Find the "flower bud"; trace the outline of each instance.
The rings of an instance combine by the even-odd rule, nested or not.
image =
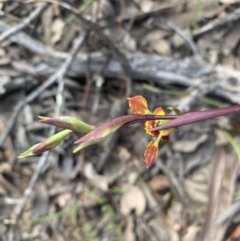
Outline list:
[[[57,146],[61,143],[63,139],[64,139],[73,132],[70,130],[64,130],[50,137],[44,141],[38,144],[32,151],[33,154],[36,155],[40,154],[46,151],[54,149]]]
[[[32,152],[40,143],[38,143],[36,144],[26,151],[19,156],[17,157],[19,158],[23,158],[31,156],[32,156],[36,155]]]
[[[52,118],[39,116],[41,124],[42,123],[44,123],[52,125],[58,127],[71,130],[77,133],[83,133],[85,134],[93,130],[94,128],[93,126],[86,123],[73,117],[69,116],[54,117]]]

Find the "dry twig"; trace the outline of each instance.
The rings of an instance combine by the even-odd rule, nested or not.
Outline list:
[[[189,46],[193,53],[193,54],[198,55],[199,55],[199,52],[196,45],[195,44],[187,34],[180,28],[176,25],[170,21],[163,17],[158,17],[157,19],[162,23],[168,26],[168,27],[176,32]]]
[[[231,23],[233,23],[239,20],[240,18],[240,8],[237,9],[231,13],[227,14],[226,18],[218,18],[210,22],[194,32],[194,37],[197,38],[207,33],[216,29],[217,28],[219,28]]]
[[[125,74],[126,86],[126,96],[129,96],[131,92],[131,69],[129,64],[128,61],[124,55],[113,43],[108,36],[104,34],[97,24],[94,23],[89,20],[88,20],[81,15],[80,14],[78,10],[67,3],[66,2],[62,2],[55,0],[28,0],[24,1],[18,0],[16,1],[26,4],[34,2],[47,2],[51,3],[56,4],[68,10],[74,14],[83,24],[93,31],[95,31],[99,36],[109,47],[111,51],[116,58],[121,64],[123,70]],[[5,2],[5,0],[0,0],[0,2]]]
[[[23,29],[32,21],[38,17],[49,5],[49,3],[43,3],[32,12],[31,13],[31,14],[18,25],[9,29],[1,34],[0,37],[0,43],[1,43],[12,36],[16,34]]]
[[[121,64],[123,70],[125,74],[124,78],[126,82],[126,96],[129,96],[131,92],[131,69],[127,59],[118,49],[113,43],[108,36],[105,35],[98,26],[98,25],[86,19],[79,14],[78,10],[74,8],[66,3],[51,1],[47,1],[49,2],[58,4],[63,7],[67,9],[76,15],[79,20],[85,25],[92,30],[97,32],[100,37],[106,42],[114,56]],[[11,121],[6,131],[2,136],[0,140],[0,145],[4,142],[13,125],[18,114],[23,105],[20,105],[14,113],[15,114],[11,120]],[[108,157],[104,157],[106,158],[103,158],[103,162],[105,163]],[[27,1],[23,2],[26,3],[26,2]],[[35,2],[37,1],[32,1]]]
[[[87,38],[88,34],[84,33],[79,36],[74,45],[69,56],[63,64],[50,78],[53,82],[57,81],[58,79],[58,91],[57,95],[62,97],[56,99],[58,99],[56,107],[55,113],[57,116],[60,115],[63,104],[64,79],[63,78],[66,74],[70,67],[72,62],[74,59],[79,49],[83,44]],[[29,183],[27,188],[24,193],[23,198],[17,210],[16,215],[16,222],[10,234],[8,239],[9,241],[13,241],[18,221],[20,218],[22,214],[24,208],[28,200],[37,180],[47,160],[48,154],[50,152],[45,152],[41,157],[39,161],[35,171]],[[56,128],[54,126],[50,131],[50,135],[54,134]]]
[[[135,16],[127,16],[125,17],[121,16],[117,18],[116,23],[118,23],[124,21],[128,21],[134,18],[134,21],[138,21],[144,19],[154,16],[156,16],[160,13],[159,12],[173,8],[175,8],[179,6],[184,5],[191,2],[195,1],[197,0],[185,0],[175,4],[167,3],[165,4],[161,3],[159,7],[157,7],[152,11],[144,13],[139,14]]]
[[[220,149],[214,161],[213,165],[212,178],[210,183],[209,194],[209,198],[205,215],[205,219],[201,234],[201,240],[207,241],[210,240],[222,240],[224,236],[227,227],[227,223],[216,223],[215,220],[218,215],[229,207],[232,200],[232,196],[235,188],[235,183],[238,171],[239,163],[237,159],[233,160],[230,167],[227,167],[227,158],[225,152],[221,149]],[[222,184],[223,180],[225,180],[225,185]]]
[[[48,46],[45,45],[39,41],[22,32],[18,32],[13,35],[9,36],[10,40],[24,47],[37,54],[46,56],[47,57],[62,58],[62,59],[67,57],[67,54],[56,51],[52,48]],[[12,28],[8,25],[2,21],[0,21],[0,32],[10,32],[10,31]]]

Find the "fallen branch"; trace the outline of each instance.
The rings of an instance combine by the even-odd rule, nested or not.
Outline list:
[[[49,3],[44,3],[42,4],[32,12],[31,13],[31,14],[18,25],[9,29],[1,34],[0,37],[0,43],[1,43],[7,39],[14,35],[23,29],[30,23],[40,15],[49,5]]]
[[[10,234],[8,238],[8,241],[13,241],[18,222],[22,214],[24,208],[28,200],[37,180],[42,170],[45,165],[48,155],[48,151],[41,156],[34,173],[25,191],[21,202],[16,212],[16,221],[11,233]],[[59,69],[50,77],[52,83],[58,80],[58,92],[57,94],[62,96],[63,95],[64,85],[64,80],[63,78],[66,74],[69,69],[72,62],[75,57],[77,52],[86,40],[87,34],[81,34],[78,38],[73,46],[73,47],[69,56]],[[60,115],[62,107],[63,101],[59,101],[61,102],[57,102],[55,113],[56,115]],[[55,131],[55,127],[53,127],[50,131],[50,135],[53,135]],[[25,103],[24,100],[22,105],[26,104]],[[36,93],[34,97],[37,97]]]

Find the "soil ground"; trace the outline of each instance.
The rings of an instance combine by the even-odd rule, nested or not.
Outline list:
[[[164,0],[94,0],[0,1],[0,240],[27,240],[62,241],[66,240],[109,241],[115,240],[138,241],[227,241],[240,240],[239,212],[240,208],[239,197],[239,137],[240,115],[236,114],[182,127],[170,135],[170,142],[162,142],[159,148],[159,158],[150,168],[145,168],[143,154],[152,138],[145,133],[142,123],[122,128],[103,142],[73,154],[74,142],[80,136],[72,135],[53,150],[40,156],[17,159],[19,155],[35,144],[41,142],[59,130],[39,122],[38,116],[73,116],[95,126],[112,118],[131,113],[127,104],[127,97],[141,95],[145,97],[151,110],[161,106],[167,111],[167,107],[172,106],[184,112],[216,108],[240,104],[240,2],[236,0],[198,0],[194,1]]]

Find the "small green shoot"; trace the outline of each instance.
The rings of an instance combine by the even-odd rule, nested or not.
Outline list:
[[[193,37],[194,33],[195,32],[197,28],[197,24],[199,19],[200,12],[201,10],[202,0],[198,0],[196,4],[194,12],[194,16],[192,24],[191,36]]]
[[[239,162],[240,160],[240,149],[239,145],[232,136],[227,130],[220,129],[220,131],[223,135],[228,141],[233,148],[236,153],[238,157]]]
[[[184,97],[188,95],[188,92],[184,91],[170,90],[163,90],[148,84],[143,84],[142,86],[147,90],[148,90],[154,93],[160,93],[167,94],[175,96]],[[228,105],[212,98],[206,97],[198,97],[199,100],[207,104],[211,105],[215,107],[221,108],[223,107],[227,107]]]
[[[80,12],[84,11],[87,7],[91,5],[91,3],[95,0],[87,0],[83,2],[78,8],[79,12]],[[66,25],[70,23],[75,19],[75,15],[73,14],[71,14],[64,20],[65,24]]]
[[[77,222],[75,218],[76,216],[76,212],[77,212],[79,208],[78,205],[74,205],[66,208],[62,210],[61,211],[46,215],[34,220],[32,220],[32,222],[39,223],[43,223],[50,222],[55,219],[60,218],[66,215],[71,215],[73,223],[77,225]]]
[[[99,241],[101,240],[97,237],[97,233],[93,226],[88,222],[86,222],[85,224],[84,222],[83,228],[83,232],[86,239],[86,240],[91,241]]]

